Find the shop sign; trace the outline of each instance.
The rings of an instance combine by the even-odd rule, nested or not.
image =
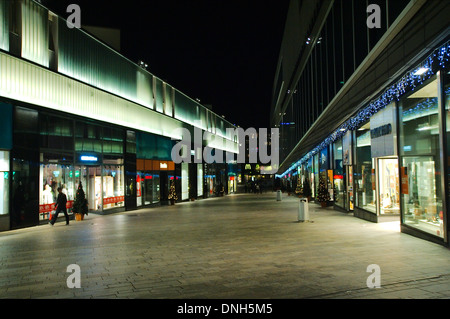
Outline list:
[[[392,126],[389,122],[389,124],[384,125],[371,130],[370,132],[371,134],[371,139],[376,138],[391,134],[392,132]]]
[[[103,199],[103,203],[104,205],[117,203],[119,202],[123,202],[124,200],[124,196],[115,196],[117,197],[113,197],[105,198]]]
[[[82,155],[81,157],[80,155],[80,160],[84,162],[97,162],[98,160],[99,159],[95,156],[86,155]]]
[[[54,211],[55,211],[55,204],[57,203],[50,203],[52,204],[47,204],[39,205],[39,212],[40,214],[47,213]],[[73,207],[73,201],[67,201],[66,206],[67,209],[69,209]]]

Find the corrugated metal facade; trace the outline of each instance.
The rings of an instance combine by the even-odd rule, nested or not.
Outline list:
[[[21,42],[21,57],[34,63],[29,63],[1,52],[0,73],[0,95],[90,118],[102,120],[165,136],[174,137],[173,128],[186,126],[182,122],[208,131],[230,140],[235,138],[226,132],[226,128],[234,128],[234,126],[195,101],[148,72],[80,29],[68,27],[65,20],[52,14],[45,8],[33,0],[16,0],[15,4],[20,4],[21,29],[18,35]],[[10,25],[9,20],[11,8],[9,0],[0,0],[0,49],[9,51]],[[50,28],[50,15],[55,25]],[[50,63],[52,59],[57,62],[53,68]],[[220,129],[216,129],[212,124],[218,125]],[[49,68],[65,76],[52,72]]]

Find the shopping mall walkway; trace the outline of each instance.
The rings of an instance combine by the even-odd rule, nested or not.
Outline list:
[[[374,224],[328,208],[322,209],[316,204],[309,204],[311,222],[298,223],[298,198],[283,196],[283,201],[276,201],[275,192],[261,195],[251,194],[234,195],[167,206],[102,216],[89,214],[83,222],[71,221],[70,227],[59,221],[53,227],[46,225],[0,233],[0,298],[181,298],[185,299],[202,298],[288,298],[450,298],[450,249],[399,232],[399,223]],[[381,288],[367,288],[367,279],[371,275],[366,268],[373,263],[380,267]],[[68,288],[67,282],[76,283],[76,272],[67,272],[67,267],[72,264],[80,266],[80,288]]]

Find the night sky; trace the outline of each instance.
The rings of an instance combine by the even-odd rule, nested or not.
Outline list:
[[[273,82],[289,0],[231,0],[225,1],[215,0],[107,1],[41,0],[43,4],[56,13],[67,19],[66,7],[71,3],[79,3],[81,10],[81,24],[121,28],[121,53],[134,62],[142,60],[148,64],[149,71],[192,98],[199,98],[202,104],[212,104],[214,112],[225,117],[230,122],[245,128],[250,127],[269,127],[269,120]]]

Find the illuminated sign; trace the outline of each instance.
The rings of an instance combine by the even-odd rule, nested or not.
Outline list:
[[[81,161],[87,161],[94,162],[98,161],[98,158],[94,156],[92,156],[82,155],[80,158]]]
[[[160,169],[167,169],[168,165],[167,167],[167,163],[165,163],[161,162],[160,165]]]

